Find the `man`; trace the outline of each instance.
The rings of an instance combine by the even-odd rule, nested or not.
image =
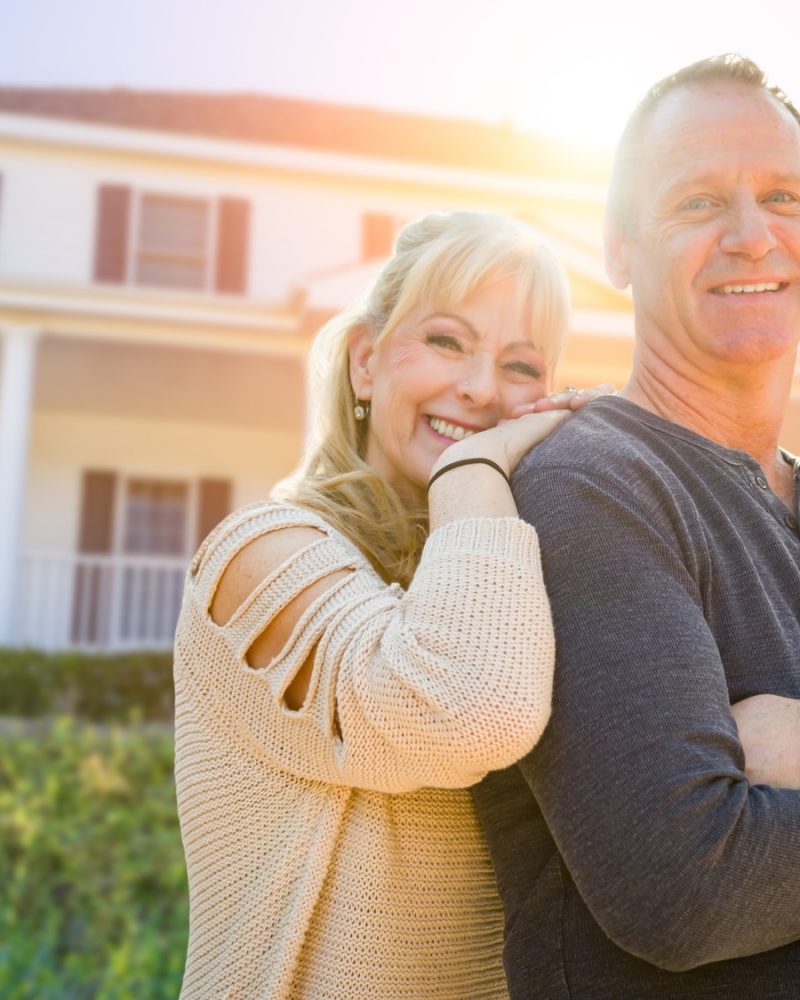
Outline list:
[[[487,777],[475,792],[506,910],[505,964],[512,1000],[567,998],[800,998],[800,790],[751,783],[730,705],[755,694],[800,698],[800,547],[798,499],[799,464],[777,448],[800,336],[800,118],[751,61],[727,55],[696,64],[657,85],[633,115],[618,151],[606,232],[607,267],[615,285],[633,287],[637,348],[630,380],[618,397],[605,397],[589,405],[523,460],[514,481],[519,510],[539,531],[556,629],[558,656],[552,719],[538,747],[516,767]],[[795,722],[779,782],[800,787],[800,724],[794,703],[782,702]]]

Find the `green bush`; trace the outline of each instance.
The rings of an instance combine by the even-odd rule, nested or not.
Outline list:
[[[5,722],[0,731],[0,995],[7,1000],[174,1000],[179,991],[185,955],[188,924],[187,888],[174,796],[172,732],[169,726],[96,727],[63,717],[53,722]]]
[[[170,720],[174,711],[171,652],[140,652],[109,654],[90,654],[77,652],[47,653],[37,650],[0,648],[0,714],[33,717],[60,712],[67,712],[95,721],[127,720],[131,717],[144,720]]]

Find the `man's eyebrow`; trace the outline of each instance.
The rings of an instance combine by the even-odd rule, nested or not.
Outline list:
[[[675,174],[666,180],[660,189],[660,193],[670,193],[687,189],[698,189],[711,188],[721,183],[721,175],[719,171],[707,171],[700,173],[693,173],[690,168],[682,173]],[[766,169],[761,186],[766,187],[785,185],[800,187],[800,171],[771,173]]]
[[[785,173],[777,174],[772,177],[772,183],[779,185],[783,185],[800,186],[800,168],[799,170],[789,173]]]

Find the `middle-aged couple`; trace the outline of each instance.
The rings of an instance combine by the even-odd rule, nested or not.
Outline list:
[[[777,446],[800,339],[800,117],[748,59],[725,55],[690,66],[654,87],[629,121],[617,154],[606,226],[607,267],[614,285],[634,291],[636,350],[631,378],[619,394],[552,392],[552,369],[568,313],[563,271],[526,228],[494,215],[433,215],[407,227],[366,300],[322,331],[318,437],[302,468],[275,500],[244,507],[211,533],[192,563],[176,640],[176,777],[191,896],[190,939],[182,997],[415,1000],[687,998],[800,998],[800,463]]]

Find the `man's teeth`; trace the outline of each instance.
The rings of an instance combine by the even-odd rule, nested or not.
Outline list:
[[[721,291],[725,294],[743,294],[770,291],[777,291],[781,287],[779,283],[761,283],[757,284],[739,284],[722,286]]]
[[[429,417],[428,421],[431,427],[438,433],[457,441],[472,435],[474,431],[466,429],[459,425],[454,425],[434,417]]]

